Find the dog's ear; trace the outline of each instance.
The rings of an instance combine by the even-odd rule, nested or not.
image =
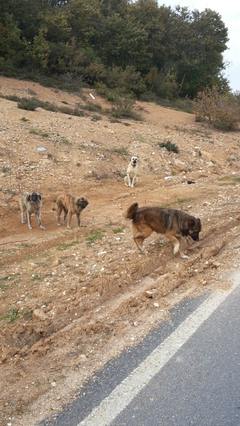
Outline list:
[[[31,194],[28,194],[27,197],[27,198],[28,203],[31,199]]]
[[[201,222],[202,221],[198,218],[197,220],[196,218],[196,224],[197,222],[199,232],[201,232],[202,227]]]
[[[41,200],[41,195],[39,193],[38,196],[39,200]]]

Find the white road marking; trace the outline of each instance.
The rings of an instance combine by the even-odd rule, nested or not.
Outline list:
[[[102,401],[99,406],[94,409],[85,419],[78,424],[78,426],[109,426],[111,422],[115,419],[120,412],[125,409],[133,399],[165,365],[210,316],[231,293],[237,286],[240,280],[240,272],[232,276],[234,283],[229,291],[218,292],[211,295],[167,338],[127,377],[113,390],[111,394]]]

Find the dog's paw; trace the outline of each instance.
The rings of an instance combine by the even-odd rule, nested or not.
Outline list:
[[[28,226],[29,230],[32,230],[32,226]]]
[[[61,225],[61,223],[58,223],[59,228]]]
[[[181,258],[184,259],[189,259],[189,256],[187,255],[182,255]]]
[[[25,223],[24,219],[23,221],[21,221],[22,224],[26,224]]]
[[[45,226],[44,228],[41,224],[40,228],[41,230],[45,230]]]

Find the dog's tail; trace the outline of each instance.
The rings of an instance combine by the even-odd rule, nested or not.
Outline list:
[[[138,209],[138,203],[135,203],[131,205],[128,209],[125,214],[125,218],[128,219],[133,219],[135,214]]]

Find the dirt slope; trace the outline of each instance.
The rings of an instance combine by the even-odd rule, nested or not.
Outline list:
[[[216,131],[200,123],[195,123],[193,115],[162,108],[153,104],[138,103],[135,110],[141,117],[140,121],[124,120],[116,122],[104,114],[84,110],[84,115],[79,117],[44,110],[28,111],[17,108],[17,103],[3,98],[5,96],[34,97],[58,106],[99,105],[104,109],[112,107],[94,93],[87,90],[75,95],[42,87],[37,84],[0,77],[0,223],[0,275],[1,301],[0,305],[1,343],[0,425],[35,425],[46,416],[50,416],[74,396],[86,379],[124,348],[143,338],[149,330],[166,317],[170,308],[184,297],[192,297],[206,290],[226,289],[230,284],[225,273],[236,270],[239,264],[240,231],[239,210],[240,193],[239,132],[227,133]],[[124,219],[124,212],[131,203],[136,201],[141,205],[169,206],[181,209],[201,218],[203,226],[199,243],[186,244],[185,251],[191,256],[186,260],[173,256],[171,247],[164,237],[153,235],[144,242],[145,253],[138,253],[131,235],[131,222]],[[76,217],[72,221],[72,230],[68,231],[65,226],[58,227],[54,203],[56,196],[65,191],[88,197],[89,205],[81,214],[81,229],[77,228]],[[18,200],[20,191],[40,191],[42,195],[42,221],[46,231],[40,230],[33,216],[33,231],[21,224]],[[130,189],[124,185],[123,180],[131,154],[139,157],[139,182],[136,188]],[[159,148],[158,143],[170,141],[178,146],[179,154],[170,153],[164,148]],[[37,147],[47,147],[46,152],[37,153]]]

